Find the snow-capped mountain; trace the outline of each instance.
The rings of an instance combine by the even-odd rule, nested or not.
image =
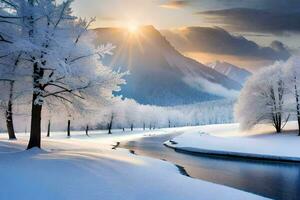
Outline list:
[[[112,67],[116,70],[127,71],[131,72],[126,78],[127,84],[123,86],[121,91],[117,94],[127,98],[133,98],[138,102],[144,104],[149,104],[166,106],[175,105],[186,104],[235,96],[241,88],[241,84],[214,70],[192,59],[186,57],[181,54],[152,26],[140,27],[137,32],[133,33],[121,28],[101,28],[95,29],[98,39],[96,44],[101,44],[109,42],[117,46],[114,56],[104,58],[103,62],[107,65]]]
[[[236,81],[243,85],[247,79],[248,77],[252,75],[252,73],[246,70],[229,63],[225,62],[216,61],[216,62],[208,64],[206,65],[217,71],[225,75],[231,79]]]

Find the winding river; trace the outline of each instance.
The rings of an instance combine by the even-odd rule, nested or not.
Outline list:
[[[262,196],[274,199],[300,199],[300,164],[296,163],[289,163],[265,161],[259,160],[260,161],[229,158],[225,158],[208,156],[198,156],[177,152],[163,145],[163,143],[179,134],[180,133],[166,135],[146,137],[132,141],[124,142],[120,144],[120,148],[125,148],[133,151],[138,155],[146,156],[155,158],[165,160],[179,166],[183,167],[186,173],[193,178],[200,179],[215,183],[224,185],[257,194]]]

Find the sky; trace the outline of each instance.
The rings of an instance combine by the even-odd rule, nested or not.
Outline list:
[[[204,63],[216,60],[224,60],[245,67],[262,66],[280,59],[286,59],[288,55],[297,52],[300,46],[300,1],[298,0],[75,0],[73,8],[76,15],[87,18],[96,17],[97,21],[93,24],[93,28],[100,27],[121,27],[145,25],[152,25],[166,35],[173,45],[184,54]],[[207,37],[212,44],[205,43],[207,49],[199,47],[204,40],[199,38]],[[194,45],[185,45],[179,38],[184,38]],[[269,48],[262,51],[253,52],[253,48]],[[230,51],[230,40],[236,49]],[[223,52],[216,49],[218,44],[222,46]],[[243,37],[247,42],[239,40],[239,37]],[[227,41],[225,49],[222,41]],[[261,52],[266,58],[257,55]],[[211,28],[212,30],[207,31],[207,27]],[[218,40],[220,43],[213,42]]]

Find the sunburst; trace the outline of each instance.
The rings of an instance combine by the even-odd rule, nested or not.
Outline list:
[[[127,23],[127,28],[130,33],[134,34],[138,33],[138,26],[136,22],[132,21],[131,21]]]

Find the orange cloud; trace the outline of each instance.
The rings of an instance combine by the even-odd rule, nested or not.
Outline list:
[[[184,7],[188,4],[188,2],[183,0],[173,0],[171,1],[170,1],[164,4],[161,4],[160,7],[170,9],[180,9]]]
[[[203,52],[190,51],[188,52],[182,52],[184,55],[198,61],[198,62],[206,64],[209,63],[217,61],[217,60],[222,61],[228,62],[235,65],[248,70],[254,72],[262,67],[266,66],[271,65],[274,61],[263,59],[259,59],[255,57],[239,56],[230,55],[222,54],[207,53]]]

